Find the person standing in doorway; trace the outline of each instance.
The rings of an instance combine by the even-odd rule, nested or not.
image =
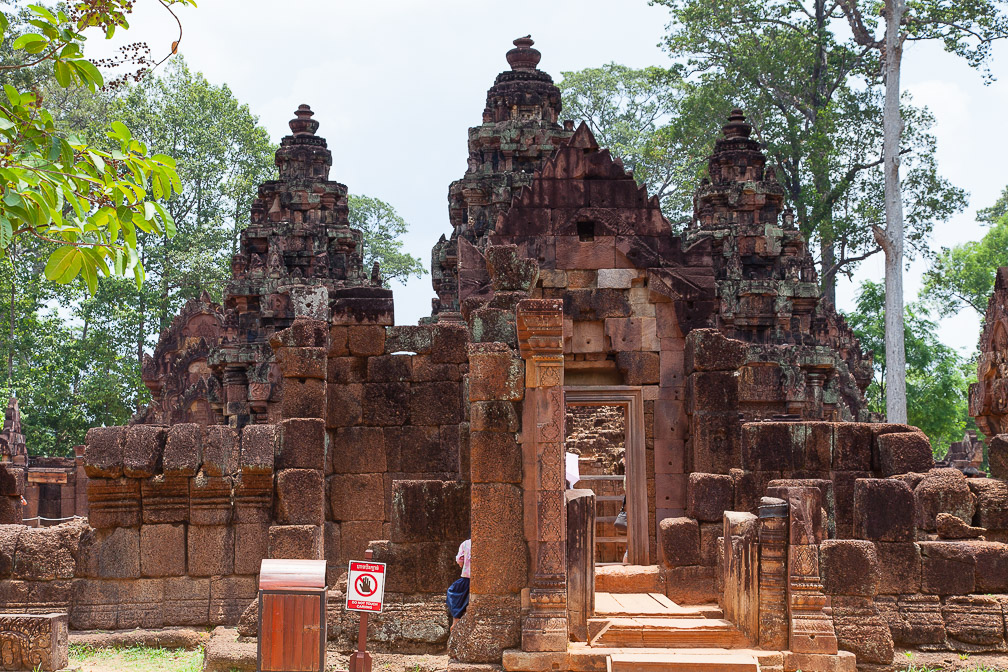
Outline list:
[[[451,584],[447,592],[447,605],[452,617],[452,629],[466,611],[469,601],[469,595],[471,571],[471,539],[467,539],[461,543],[455,560],[462,570],[461,577]]]

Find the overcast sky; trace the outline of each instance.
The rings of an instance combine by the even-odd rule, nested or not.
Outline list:
[[[189,64],[215,84],[226,83],[279,142],[298,103],[310,103],[335,159],[330,177],[347,185],[351,193],[372,195],[391,203],[411,225],[404,246],[428,266],[431,247],[442,233],[448,236],[447,191],[449,183],[465,173],[467,154],[467,128],[480,122],[487,88],[507,65],[504,56],[514,38],[530,33],[543,55],[539,67],[560,81],[561,72],[616,62],[635,67],[669,64],[668,56],[657,46],[667,22],[667,10],[639,0],[510,0],[506,3],[460,0],[201,0],[198,8],[179,9],[185,32],[179,48]],[[970,207],[952,221],[936,225],[932,245],[935,249],[983,236],[974,212],[993,203],[1008,182],[1008,135],[1003,128],[1008,101],[1008,45],[997,45],[990,70],[1001,79],[985,87],[980,74],[934,45],[911,45],[904,55],[903,87],[935,114],[939,164],[943,175],[970,193]],[[165,53],[178,30],[172,18],[153,0],[140,0],[127,37],[148,41],[155,55]],[[430,275],[395,289],[396,323],[409,324],[430,313]],[[941,323],[942,340],[968,354],[977,345],[979,317],[969,310]],[[884,278],[883,258],[879,255],[863,263],[853,283],[841,278],[837,292],[841,309],[851,310],[859,280]],[[906,274],[907,299],[915,297],[925,263],[915,263]]]

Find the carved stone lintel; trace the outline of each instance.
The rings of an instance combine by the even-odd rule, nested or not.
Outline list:
[[[49,671],[62,669],[68,666],[68,615],[63,613],[42,615],[10,614],[0,615],[0,670],[40,670]]]
[[[527,651],[566,651],[568,639],[568,629],[565,578],[560,576],[560,587],[552,589],[533,588],[530,594],[530,610],[524,619],[522,625],[522,650]]]

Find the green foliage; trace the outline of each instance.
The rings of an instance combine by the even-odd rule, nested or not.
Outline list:
[[[994,280],[998,267],[1008,265],[1008,188],[1006,188],[995,205],[978,213],[978,219],[991,226],[981,239],[943,248],[934,258],[931,266],[925,274],[922,296],[944,316],[956,314],[963,306],[968,306],[982,316],[986,313],[988,299],[993,290]]]
[[[961,440],[967,427],[968,418],[967,397],[969,380],[975,375],[975,362],[965,360],[956,351],[940,342],[936,333],[937,327],[921,304],[907,304],[905,311],[906,377],[908,422],[922,429],[930,438],[936,455],[943,455],[951,442]],[[862,283],[855,310],[845,317],[865,349],[874,351],[875,374],[866,394],[871,411],[884,414],[885,410],[884,285],[867,281]]]
[[[375,261],[379,262],[384,283],[387,288],[391,279],[405,283],[410,277],[421,277],[426,272],[420,259],[402,251],[401,237],[409,230],[406,222],[391,205],[379,199],[363,195],[350,195],[348,198],[350,226],[363,232],[364,271],[369,271]]]
[[[28,90],[7,82],[0,103],[0,135],[5,149],[0,158],[0,255],[8,256],[8,250],[17,239],[28,237],[54,244],[43,271],[48,280],[65,285],[80,276],[91,294],[97,290],[98,276],[133,274],[138,287],[144,279],[144,267],[137,254],[138,241],[145,234],[174,236],[174,220],[159,202],[182,189],[172,156],[152,152],[120,121],[113,121],[105,131],[104,148],[60,129],[38,90]],[[12,53],[1,67],[8,73],[50,66],[48,73],[59,88],[97,91],[105,84],[101,72],[83,55],[84,30],[100,27],[109,39],[118,27],[128,27],[126,17],[133,4],[125,0],[72,2],[68,13],[62,9],[54,11],[40,5],[29,5],[26,25],[12,29],[8,17],[0,14],[0,30]],[[193,4],[191,0],[166,0],[170,3]]]
[[[99,647],[86,644],[70,644],[69,655],[72,667],[82,667],[87,670],[97,666],[103,669],[127,669],[133,672],[199,672],[203,667],[203,646],[190,650],[143,646],[139,645],[129,646]]]
[[[692,195],[718,132],[731,108],[742,106],[778,175],[801,228],[819,250],[820,274],[825,294],[832,299],[837,275],[851,274],[859,261],[880,251],[872,230],[884,220],[881,157],[881,92],[877,84],[877,59],[850,39],[839,39],[826,0],[730,0],[714,3],[703,0],[653,0],[669,8],[671,18],[663,45],[677,64],[669,70],[655,67],[636,70],[615,64],[565,74],[561,84],[567,113],[585,118],[602,145],[610,147],[652,194],[659,194],[666,217],[682,226],[692,217]],[[924,251],[933,223],[945,219],[965,206],[965,194],[939,175],[934,154],[935,141],[930,131],[934,118],[925,110],[907,105],[904,138],[904,183],[910,249]]]

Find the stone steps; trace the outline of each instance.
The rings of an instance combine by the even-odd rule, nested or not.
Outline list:
[[[742,651],[714,650],[696,653],[687,651],[668,651],[641,653],[622,653],[610,655],[606,672],[759,672],[760,668],[758,660],[752,653]]]
[[[617,593],[595,592],[595,618],[634,617],[701,618],[723,618],[723,611],[716,605],[693,605],[685,606],[677,604],[661,593]]]
[[[696,648],[700,647],[730,649],[748,646],[746,639],[732,623],[723,619],[713,618],[678,618],[616,617],[589,620],[589,639],[591,646],[667,648]]]

